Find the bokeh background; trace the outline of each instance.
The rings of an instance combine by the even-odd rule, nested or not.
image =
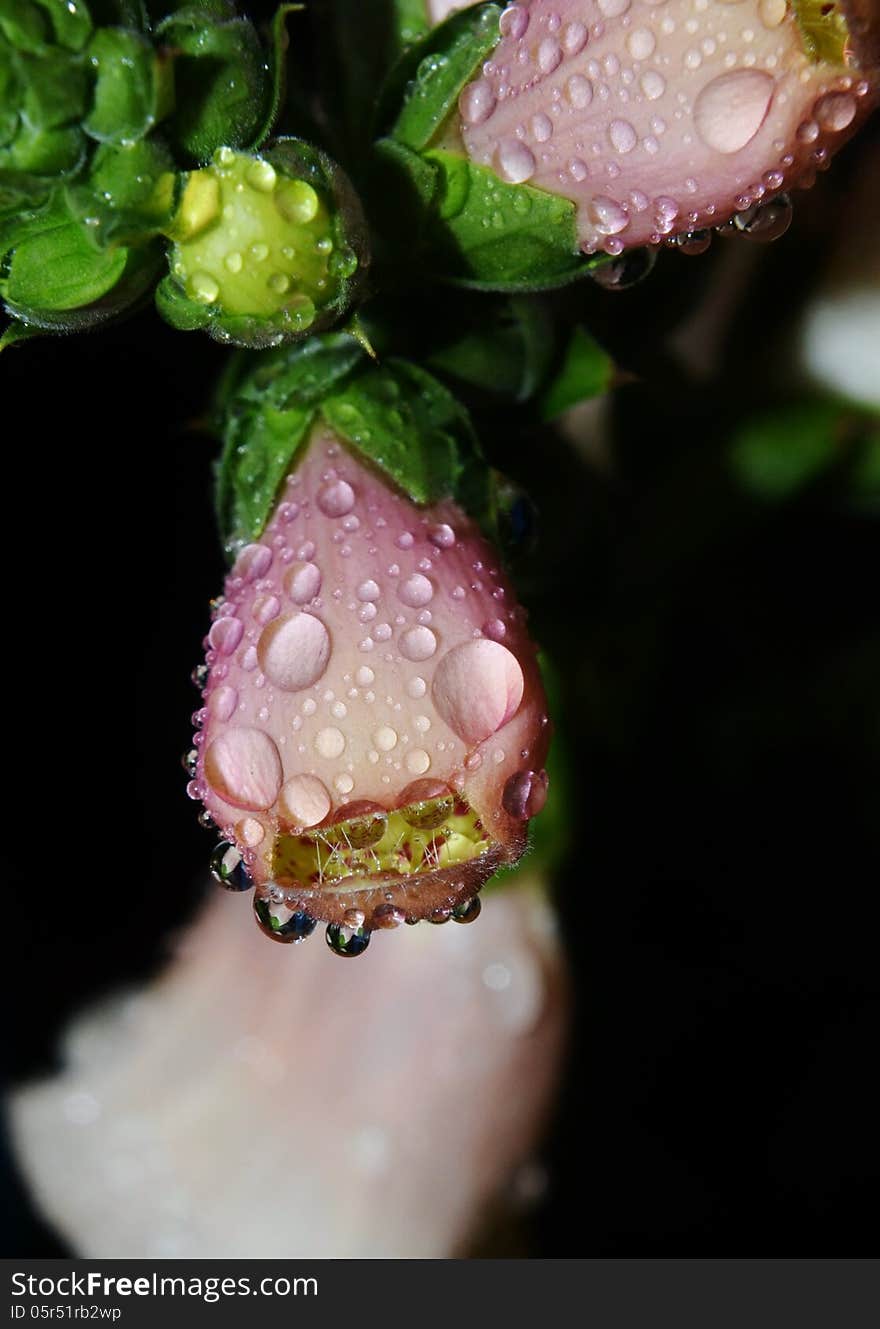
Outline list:
[[[563,296],[617,363],[616,389],[549,430],[486,398],[474,404],[487,452],[532,495],[537,529],[517,568],[533,626],[560,675],[556,717],[570,770],[572,838],[554,888],[574,981],[573,1034],[533,1202],[490,1230],[473,1253],[539,1256],[872,1255],[878,1178],[878,776],[880,772],[880,442],[876,415],[880,327],[864,314],[879,285],[877,139],[869,126],[808,194],[796,195],[793,229],[772,246],[721,238],[698,259],[664,251],[648,280],[622,293],[583,283]],[[170,934],[197,911],[212,840],[196,823],[180,766],[197,697],[189,680],[224,569],[213,520],[209,477],[216,444],[199,426],[225,352],[199,336],[174,333],[147,310],[117,328],[65,341],[40,340],[3,355],[5,579],[7,888],[4,1071],[11,1086],[56,1068],[58,1030],[94,997],[157,972]],[[41,1216],[8,1148],[4,1157],[3,1254],[37,1256],[70,1254]],[[843,379],[873,349],[875,381]]]

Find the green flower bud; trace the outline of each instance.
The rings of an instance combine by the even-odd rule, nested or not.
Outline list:
[[[85,49],[91,33],[91,19],[84,3],[64,3],[60,0],[0,0],[0,212],[13,210],[46,197],[47,181],[74,172],[84,158],[87,143],[80,123],[88,107],[89,79]]]
[[[360,206],[346,178],[324,154],[297,139],[282,139],[259,156],[240,153],[226,145],[215,152],[211,165],[188,174],[174,221],[167,233],[174,243],[170,258],[171,275],[162,282],[156,296],[159,310],[172,325],[183,329],[203,328],[217,339],[248,347],[277,345],[334,322],[350,304],[356,284],[368,261]]]
[[[212,0],[208,3],[186,6],[169,15],[155,30],[156,38],[172,52],[177,106],[166,127],[174,149],[184,156],[205,162],[220,146],[247,147],[256,142],[269,110],[271,83],[265,54],[252,22],[236,16],[235,5],[224,0]]]

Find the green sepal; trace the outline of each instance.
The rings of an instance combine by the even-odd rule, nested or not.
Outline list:
[[[12,346],[45,334],[42,328],[29,326],[17,320],[12,320],[0,336],[0,353]]]
[[[490,3],[475,6],[453,14],[444,22],[429,31],[421,40],[407,50],[390,75],[379,99],[376,122],[376,137],[386,134],[414,150],[426,148],[453,108],[460,92],[477,68],[498,43],[501,5]]]
[[[423,369],[400,359],[375,365],[356,340],[345,334],[334,334],[252,358],[227,376],[221,391],[217,418],[224,445],[217,473],[217,511],[227,549],[231,554],[244,542],[258,538],[270,516],[281,485],[318,418],[417,505],[433,504],[446,497],[455,497],[477,520],[492,524],[493,478],[482,459],[468,412],[447,389]]]
[[[155,292],[155,302],[158,314],[171,326],[182,331],[202,330],[210,321],[210,312],[206,306],[189,300],[178,284],[171,276],[165,276],[159,283]]]
[[[846,61],[845,53],[849,36],[846,19],[842,9],[826,0],[791,0],[794,17],[801,34],[807,55],[815,64],[824,61],[837,65],[844,65]]]
[[[174,11],[156,27],[156,36],[172,53],[177,104],[165,127],[174,149],[195,162],[205,162],[220,146],[245,147],[255,144],[265,123],[272,94],[264,53],[255,26],[247,19],[237,16],[233,5],[213,6],[191,4]]]
[[[58,190],[44,207],[0,221],[0,258],[4,275],[0,281],[0,294],[9,315],[30,326],[67,332],[108,320],[138,301],[155,279],[162,249],[156,244],[137,249],[99,247],[88,228],[71,213],[63,190]]]
[[[541,418],[548,422],[580,402],[602,395],[610,389],[614,374],[614,362],[594,338],[581,327],[576,327],[571,334],[559,369],[544,389],[538,402]]]
[[[147,38],[136,32],[121,28],[102,28],[96,32],[88,47],[88,55],[95,74],[94,100],[92,109],[82,126],[90,136],[100,142],[126,144],[142,138],[169,112],[173,102],[172,67],[168,58],[158,53]]]

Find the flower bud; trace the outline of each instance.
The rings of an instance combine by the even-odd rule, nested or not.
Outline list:
[[[458,124],[470,161],[493,171],[503,183],[545,190],[571,201],[577,209],[577,238],[584,253],[611,253],[716,226],[798,184],[808,184],[855,128],[876,98],[876,52],[855,6],[821,6],[813,0],[710,0],[698,6],[687,0],[533,0],[507,6],[500,18],[500,42],[460,93]]]
[[[299,383],[279,410],[279,381],[258,366],[227,401],[227,448],[240,474],[265,477],[268,429],[276,457],[288,430],[291,461],[272,490],[267,522],[238,552],[206,643],[208,667],[190,793],[200,799],[225,838],[215,871],[224,886],[255,885],[257,922],[275,940],[298,941],[326,921],[331,948],[344,955],[363,949],[371,931],[409,922],[476,917],[475,895],[492,874],[524,853],[528,820],[541,810],[546,796],[549,726],[534,646],[495,550],[452,492],[476,459],[451,451],[457,406],[435,380],[409,366],[374,368],[336,358],[337,380],[318,401],[313,395],[319,365],[332,385],[333,361],[298,365]],[[428,502],[414,500],[405,471],[392,471],[407,429],[421,427],[421,457],[409,461],[424,478],[433,466]],[[268,397],[263,426],[253,414],[261,391]],[[340,337],[332,353],[351,355],[351,343]],[[435,423],[420,419],[427,401]]]
[[[320,151],[296,139],[279,139],[259,155],[240,153],[225,145],[216,151],[211,164],[186,176],[177,214],[168,232],[174,243],[170,258],[171,276],[163,281],[156,296],[161,314],[176,327],[203,328],[219,340],[252,347],[273,345],[308,333],[338,318],[348,305],[367,262],[365,230],[357,198],[340,170]]]

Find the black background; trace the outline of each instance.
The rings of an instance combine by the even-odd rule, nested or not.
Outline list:
[[[566,444],[523,427],[523,413],[477,409],[488,451],[532,491],[538,510],[538,545],[520,569],[536,635],[548,646],[563,679],[559,711],[569,744],[577,834],[557,895],[575,978],[575,1035],[546,1153],[550,1192],[516,1237],[498,1233],[486,1250],[535,1255],[870,1255],[875,1247],[878,1101],[875,1081],[880,985],[877,978],[878,554],[876,514],[847,502],[834,473],[788,502],[767,507],[735,490],[725,464],[726,438],[737,419],[777,394],[787,336],[845,219],[848,187],[873,146],[867,136],[847,149],[811,195],[797,198],[796,224],[786,238],[761,253],[728,331],[721,374],[695,386],[674,359],[669,339],[718,276],[725,241],[703,259],[664,254],[650,280],[624,295],[577,287],[587,320],[631,377],[616,393],[610,470],[580,461]],[[194,912],[211,839],[197,826],[179,765],[197,698],[189,677],[224,570],[209,500],[213,440],[197,426],[226,353],[197,334],[175,334],[148,310],[114,328],[75,339],[37,341],[2,356],[6,688],[3,754],[12,797],[7,797],[6,1070],[12,1083],[53,1066],[58,1030],[89,997],[156,969],[168,931]],[[38,1218],[10,1163],[7,1256],[66,1253]]]

